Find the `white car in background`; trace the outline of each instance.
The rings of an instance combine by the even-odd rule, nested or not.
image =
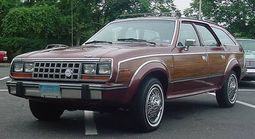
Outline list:
[[[245,52],[245,64],[247,69],[247,73],[244,79],[245,80],[255,80],[255,39],[236,39],[240,44],[243,48]]]

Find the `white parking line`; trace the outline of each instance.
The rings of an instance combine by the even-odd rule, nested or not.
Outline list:
[[[255,105],[250,104],[245,102],[240,101],[236,101],[236,102],[245,106],[250,107],[255,109]]]
[[[236,103],[243,105],[248,107],[253,108],[255,109],[255,105],[251,104],[241,101],[238,101],[237,99]],[[215,93],[208,93],[211,95],[215,96]]]
[[[84,111],[85,123],[85,135],[96,135],[98,134],[94,120],[94,112],[92,111]]]
[[[0,89],[0,92],[7,92],[9,90],[5,89]]]
[[[5,76],[7,77],[0,78],[0,82],[2,80],[9,79],[9,76]]]

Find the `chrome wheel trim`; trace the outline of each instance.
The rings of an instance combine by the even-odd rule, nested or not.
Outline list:
[[[233,104],[235,103],[237,98],[238,84],[237,78],[235,74],[231,74],[228,81],[228,85],[227,92],[228,98],[230,103]]]
[[[163,91],[160,85],[159,84],[155,84],[150,87],[152,88],[150,88],[146,98],[145,109],[145,113],[146,119],[149,125],[153,127],[154,127],[158,126],[162,118],[164,109],[164,98]]]

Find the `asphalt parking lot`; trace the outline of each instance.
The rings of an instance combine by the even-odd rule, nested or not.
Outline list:
[[[208,94],[173,100],[167,103],[161,127],[156,131],[149,133],[138,133],[133,130],[132,129],[127,113],[99,113],[87,111],[65,111],[60,121],[56,122],[39,122],[33,117],[29,109],[27,100],[15,97],[8,94],[5,82],[11,79],[8,76],[9,70],[9,66],[0,66],[0,138],[4,139],[15,138],[33,139],[34,138],[62,138],[60,139],[69,138],[138,138],[145,139],[149,138],[170,139],[170,138],[177,139],[216,139],[254,139],[255,133],[255,82],[241,82],[237,104],[232,108],[219,108],[213,94]]]

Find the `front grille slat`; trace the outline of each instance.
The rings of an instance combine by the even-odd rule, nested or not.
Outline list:
[[[33,79],[37,79],[52,80],[79,80],[80,78],[80,71],[81,63],[73,62],[35,62],[35,65],[33,75]],[[68,69],[72,71],[72,75],[69,77],[66,76],[65,73],[67,69]]]

